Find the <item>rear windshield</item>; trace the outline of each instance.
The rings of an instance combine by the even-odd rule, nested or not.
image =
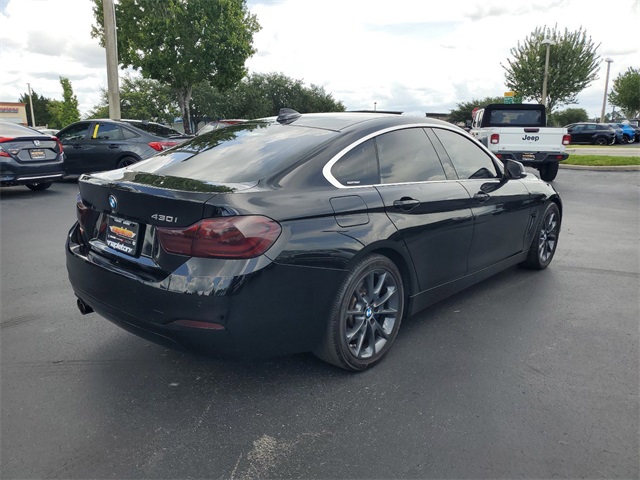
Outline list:
[[[227,127],[202,135],[144,161],[129,167],[130,170],[214,182],[242,183],[255,181],[265,178],[282,170],[302,159],[325,142],[335,137],[337,133],[332,131],[266,122],[252,122]]]
[[[146,132],[165,138],[168,138],[174,136],[182,136],[183,134],[172,128],[168,127],[158,124],[153,123],[133,122],[126,122],[128,124]]]
[[[509,125],[514,126],[542,126],[541,111],[535,110],[503,110],[491,110],[490,125],[497,126],[505,126]]]
[[[34,130],[30,128],[15,124],[5,123],[0,123],[0,136],[7,137],[32,136],[44,136],[41,132]]]

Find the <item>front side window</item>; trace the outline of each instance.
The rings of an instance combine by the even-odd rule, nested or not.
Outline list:
[[[460,179],[493,178],[498,177],[497,170],[490,156],[470,139],[463,135],[447,130],[434,128],[433,131],[441,142],[451,161]]]
[[[331,169],[331,173],[336,180],[343,185],[348,186],[354,186],[371,185],[380,183],[374,140],[368,140],[355,147],[344,155]]]
[[[376,137],[380,169],[381,182],[386,184],[394,183],[420,182],[446,179],[443,167],[433,146],[421,127],[394,131]]]

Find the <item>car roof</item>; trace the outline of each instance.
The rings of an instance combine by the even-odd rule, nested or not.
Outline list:
[[[283,122],[289,125],[323,129],[340,132],[362,124],[366,122],[371,126],[380,127],[415,124],[455,126],[453,124],[443,121],[428,117],[421,117],[382,113],[348,112],[333,112],[331,113],[317,113],[301,114],[296,118]],[[277,121],[277,117],[269,117],[261,120],[272,121]]]

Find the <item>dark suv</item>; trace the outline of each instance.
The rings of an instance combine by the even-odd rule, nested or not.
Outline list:
[[[69,125],[57,134],[64,147],[66,158],[66,168],[68,174],[79,174],[121,168],[152,156],[159,152],[177,145],[189,137],[169,127],[157,123],[134,120],[118,120],[101,119],[82,121]]]
[[[614,129],[607,124],[591,123],[582,122],[568,125],[566,127],[571,137],[571,144],[584,144],[605,145],[614,144],[616,137],[616,133]]]
[[[26,185],[30,189],[36,191],[45,190],[51,186],[53,181],[62,179],[65,173],[65,163],[63,149],[57,138],[17,124],[0,122],[0,186]]]

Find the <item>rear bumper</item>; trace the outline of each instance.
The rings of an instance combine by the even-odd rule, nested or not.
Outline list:
[[[11,157],[0,157],[0,184],[4,186],[17,185],[23,185],[31,183],[37,183],[50,182],[62,179],[66,174],[64,158],[65,157],[61,156],[55,160],[24,162],[19,162]]]
[[[27,173],[14,173],[13,171],[3,170],[0,176],[0,185],[5,186],[22,185],[34,183],[40,183],[57,181],[63,179],[65,172],[61,171],[49,172]]]
[[[75,295],[101,315],[126,330],[160,344],[196,350],[206,354],[249,357],[271,356],[310,351],[316,347],[323,334],[338,287],[346,275],[346,271],[320,268],[287,266],[270,263],[265,267],[247,274],[227,277],[208,269],[211,275],[207,280],[222,287],[204,295],[170,290],[171,282],[185,282],[178,270],[161,280],[143,279],[130,274],[121,267],[85,250],[74,241],[75,225],[66,242],[66,260],[69,277]],[[220,327],[212,328],[193,328],[176,324],[177,320],[189,320]]]
[[[535,166],[547,163],[558,162],[565,160],[570,156],[566,153],[550,152],[537,152],[529,154],[525,152],[516,152],[502,151],[494,153],[500,158],[516,160],[526,166]]]

